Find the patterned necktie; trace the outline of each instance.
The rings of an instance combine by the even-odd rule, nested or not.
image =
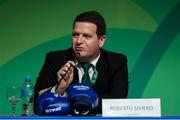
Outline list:
[[[82,82],[85,83],[91,83],[90,80],[89,71],[88,73],[90,66],[91,68],[91,64],[87,63],[83,63],[85,64],[82,64],[82,67],[84,71],[84,74],[82,78]]]
[[[93,73],[91,81],[90,79],[92,85],[95,85],[98,75],[98,73],[95,66],[93,65],[92,64],[93,69]]]

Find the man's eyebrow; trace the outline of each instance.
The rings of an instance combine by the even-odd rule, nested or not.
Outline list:
[[[88,37],[93,36],[91,34],[87,33],[83,33],[83,36],[87,36]]]
[[[78,32],[74,32],[71,34],[75,35],[80,34]]]

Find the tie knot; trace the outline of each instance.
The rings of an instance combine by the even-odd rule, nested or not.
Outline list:
[[[90,63],[80,63],[79,65],[81,66],[84,71],[83,77],[82,78],[82,82],[85,83],[91,84],[94,85],[96,81],[98,74],[98,73],[94,65]],[[91,67],[92,69],[91,73],[89,70]],[[90,73],[91,77],[90,79],[89,73],[89,71]]]
[[[87,72],[92,65],[93,64],[86,63],[82,63],[82,67],[85,72]]]

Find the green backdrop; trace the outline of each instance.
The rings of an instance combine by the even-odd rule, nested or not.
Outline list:
[[[127,55],[128,59],[129,79],[130,82],[128,98],[161,98],[162,115],[180,115],[180,46],[180,0],[96,0],[16,0],[0,0],[0,87],[1,91],[0,102],[0,115],[7,115],[11,114],[11,107],[6,98],[6,86],[11,85],[21,86],[24,80],[24,77],[27,73],[31,75],[34,84],[45,58],[45,54],[49,51],[68,48],[71,44],[71,34],[73,21],[76,15],[84,11],[91,10],[96,10],[102,13],[106,20],[107,24],[107,41],[104,47],[105,48],[112,51],[121,52]],[[21,112],[20,101],[17,105],[17,112],[19,116]]]

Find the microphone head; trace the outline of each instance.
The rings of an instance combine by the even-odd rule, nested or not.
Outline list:
[[[78,59],[80,58],[80,53],[76,52],[75,53],[75,58]]]

